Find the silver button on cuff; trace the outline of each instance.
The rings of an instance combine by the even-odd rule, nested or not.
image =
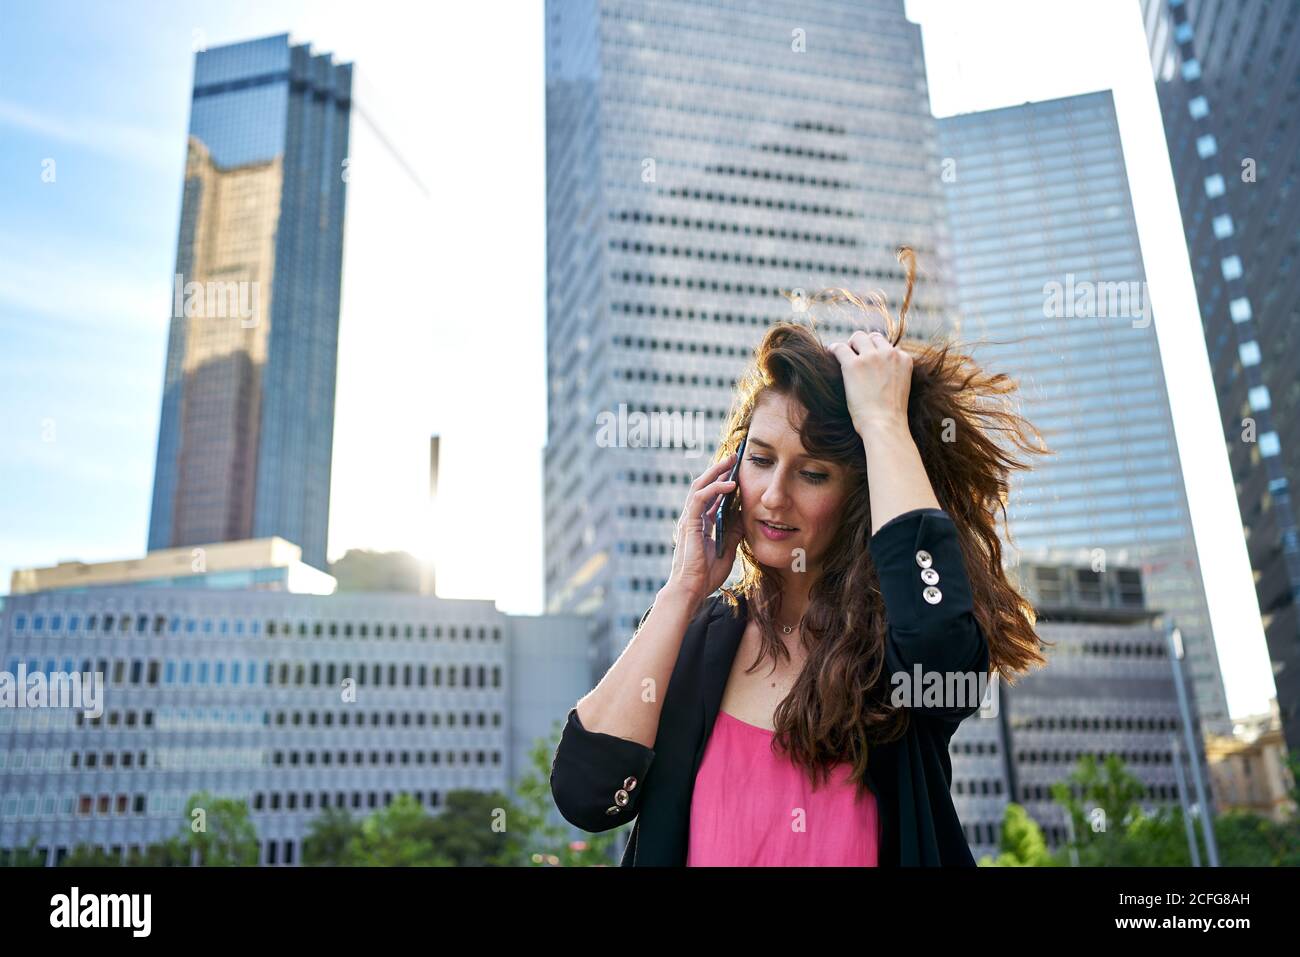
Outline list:
[[[942,594],[940,590],[933,586],[927,586],[923,592],[923,596],[928,603],[935,604],[939,603],[942,598]]]
[[[918,565],[923,568],[929,568],[932,564],[932,557],[928,551],[922,550],[918,550],[915,555],[915,559]]]
[[[622,810],[630,804],[630,796],[629,792],[637,786],[637,779],[633,776],[629,776],[624,779],[622,788],[618,789],[614,795],[614,800],[615,804],[607,808],[606,813],[611,816],[619,814]]]
[[[920,574],[923,581],[929,585],[934,585],[938,583],[940,576],[933,568],[923,568]]]

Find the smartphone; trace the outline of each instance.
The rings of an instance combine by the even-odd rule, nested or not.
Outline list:
[[[725,522],[727,511],[732,502],[734,493],[739,491],[738,483],[733,490],[722,495],[715,519],[716,558],[721,558],[724,552],[725,540]],[[728,476],[729,481],[737,481],[747,441],[747,433],[739,447],[736,460]]]

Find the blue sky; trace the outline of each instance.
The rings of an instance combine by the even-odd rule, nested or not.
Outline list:
[[[0,478],[0,591],[6,591],[12,568],[137,556],[145,549],[195,48],[284,32],[357,67],[443,214],[428,226],[428,274],[411,277],[413,297],[442,297],[435,349],[424,360],[434,396],[426,430],[443,435],[438,534],[419,539],[365,538],[365,518],[332,529],[331,556],[353,546],[402,547],[438,558],[440,592],[451,597],[497,598],[508,611],[541,611],[541,458],[544,441],[544,110],[541,6],[509,3],[516,29],[501,34],[501,8],[469,5],[450,23],[423,5],[333,3],[58,3],[9,5],[0,39],[0,416]],[[517,522],[505,541],[484,534],[480,514],[502,515],[501,501],[516,502]],[[363,490],[365,464],[342,463],[357,472],[335,489]],[[468,308],[447,293],[473,289],[481,301]],[[501,573],[501,545],[521,568]],[[43,182],[46,160],[54,160],[54,182]],[[473,96],[450,94],[470,82]]]
[[[439,213],[429,230],[429,275],[412,278],[412,295],[439,297],[442,321],[427,373],[438,385],[427,425],[444,437],[438,533],[410,547],[437,559],[443,596],[495,599],[506,612],[542,612],[541,459],[545,435],[545,287],[543,25],[540,3],[457,4],[452,18],[436,6],[387,2],[54,2],[6,2],[0,40],[0,574],[2,592],[14,567],[137,556],[145,551],[194,49],[283,32],[358,66],[385,101]],[[908,15],[923,26],[932,104],[937,116],[1113,88],[1194,522],[1232,713],[1262,712],[1273,689],[1215,405],[1136,0],[907,0]],[[497,523],[501,502],[511,503],[515,520],[507,535],[484,534]],[[346,541],[331,538],[331,554],[368,543],[349,530]],[[53,159],[54,182],[41,179]]]

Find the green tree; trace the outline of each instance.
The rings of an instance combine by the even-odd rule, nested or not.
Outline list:
[[[361,822],[358,832],[349,843],[342,862],[355,866],[450,866],[452,861],[440,854],[435,844],[431,818],[413,797],[404,793],[399,795],[385,808],[379,809]]]
[[[1226,866],[1300,867],[1300,819],[1293,815],[1289,820],[1280,823],[1258,814],[1239,811],[1229,811],[1216,818],[1215,833],[1220,852],[1220,864]]]
[[[118,856],[99,846],[87,843],[79,843],[63,859],[60,866],[71,867],[115,867],[120,866],[121,862]]]
[[[185,820],[175,836],[149,845],[143,854],[133,852],[128,855],[128,866],[255,866],[258,862],[258,842],[255,827],[249,819],[246,801],[239,798],[219,798],[206,791],[193,794],[187,802]]]
[[[351,844],[362,834],[362,824],[354,820],[346,809],[334,807],[326,809],[313,820],[303,841],[302,864],[306,866],[340,866],[348,863]]]
[[[3,858],[8,866],[15,867],[45,867],[45,855],[37,851],[37,838],[32,836],[24,847],[14,847],[7,856]]]
[[[147,845],[143,853],[131,852],[128,856],[127,866],[166,867],[182,867],[191,865],[191,857],[187,843],[177,836]]]
[[[445,805],[438,815],[432,819],[433,841],[440,854],[454,866],[513,866],[521,861],[526,840],[520,824],[522,817],[513,803],[502,793],[459,790],[448,793]]]
[[[1071,822],[1073,837],[1059,853],[1062,863],[1070,863],[1069,851],[1076,850],[1081,867],[1110,864],[1119,854],[1118,846],[1124,841],[1128,826],[1142,815],[1140,801],[1144,794],[1144,788],[1140,780],[1126,770],[1123,760],[1111,753],[1099,764],[1094,755],[1083,755],[1067,781],[1053,783],[1051,792],[1056,802],[1061,805]]]
[[[187,803],[186,812],[187,822],[178,836],[182,845],[188,847],[199,866],[255,866],[258,862],[258,844],[256,830],[249,818],[246,800],[236,798],[219,798],[204,790],[192,796]]]
[[[1054,866],[1058,864],[1047,847],[1041,827],[1028,814],[1023,806],[1015,802],[1008,804],[1001,827],[1000,854],[995,858],[987,854],[978,861],[980,866]]]

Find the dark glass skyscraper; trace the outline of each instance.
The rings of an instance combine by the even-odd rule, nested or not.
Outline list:
[[[150,549],[279,536],[300,546],[305,563],[326,567],[344,220],[353,70],[279,35],[202,51],[196,55],[185,180],[149,539]]]
[[[1300,26],[1300,3],[1262,0],[1143,0],[1143,13],[1221,419],[1277,689],[1277,699],[1288,747],[1300,750],[1300,541],[1290,489],[1300,470],[1300,244]]]

